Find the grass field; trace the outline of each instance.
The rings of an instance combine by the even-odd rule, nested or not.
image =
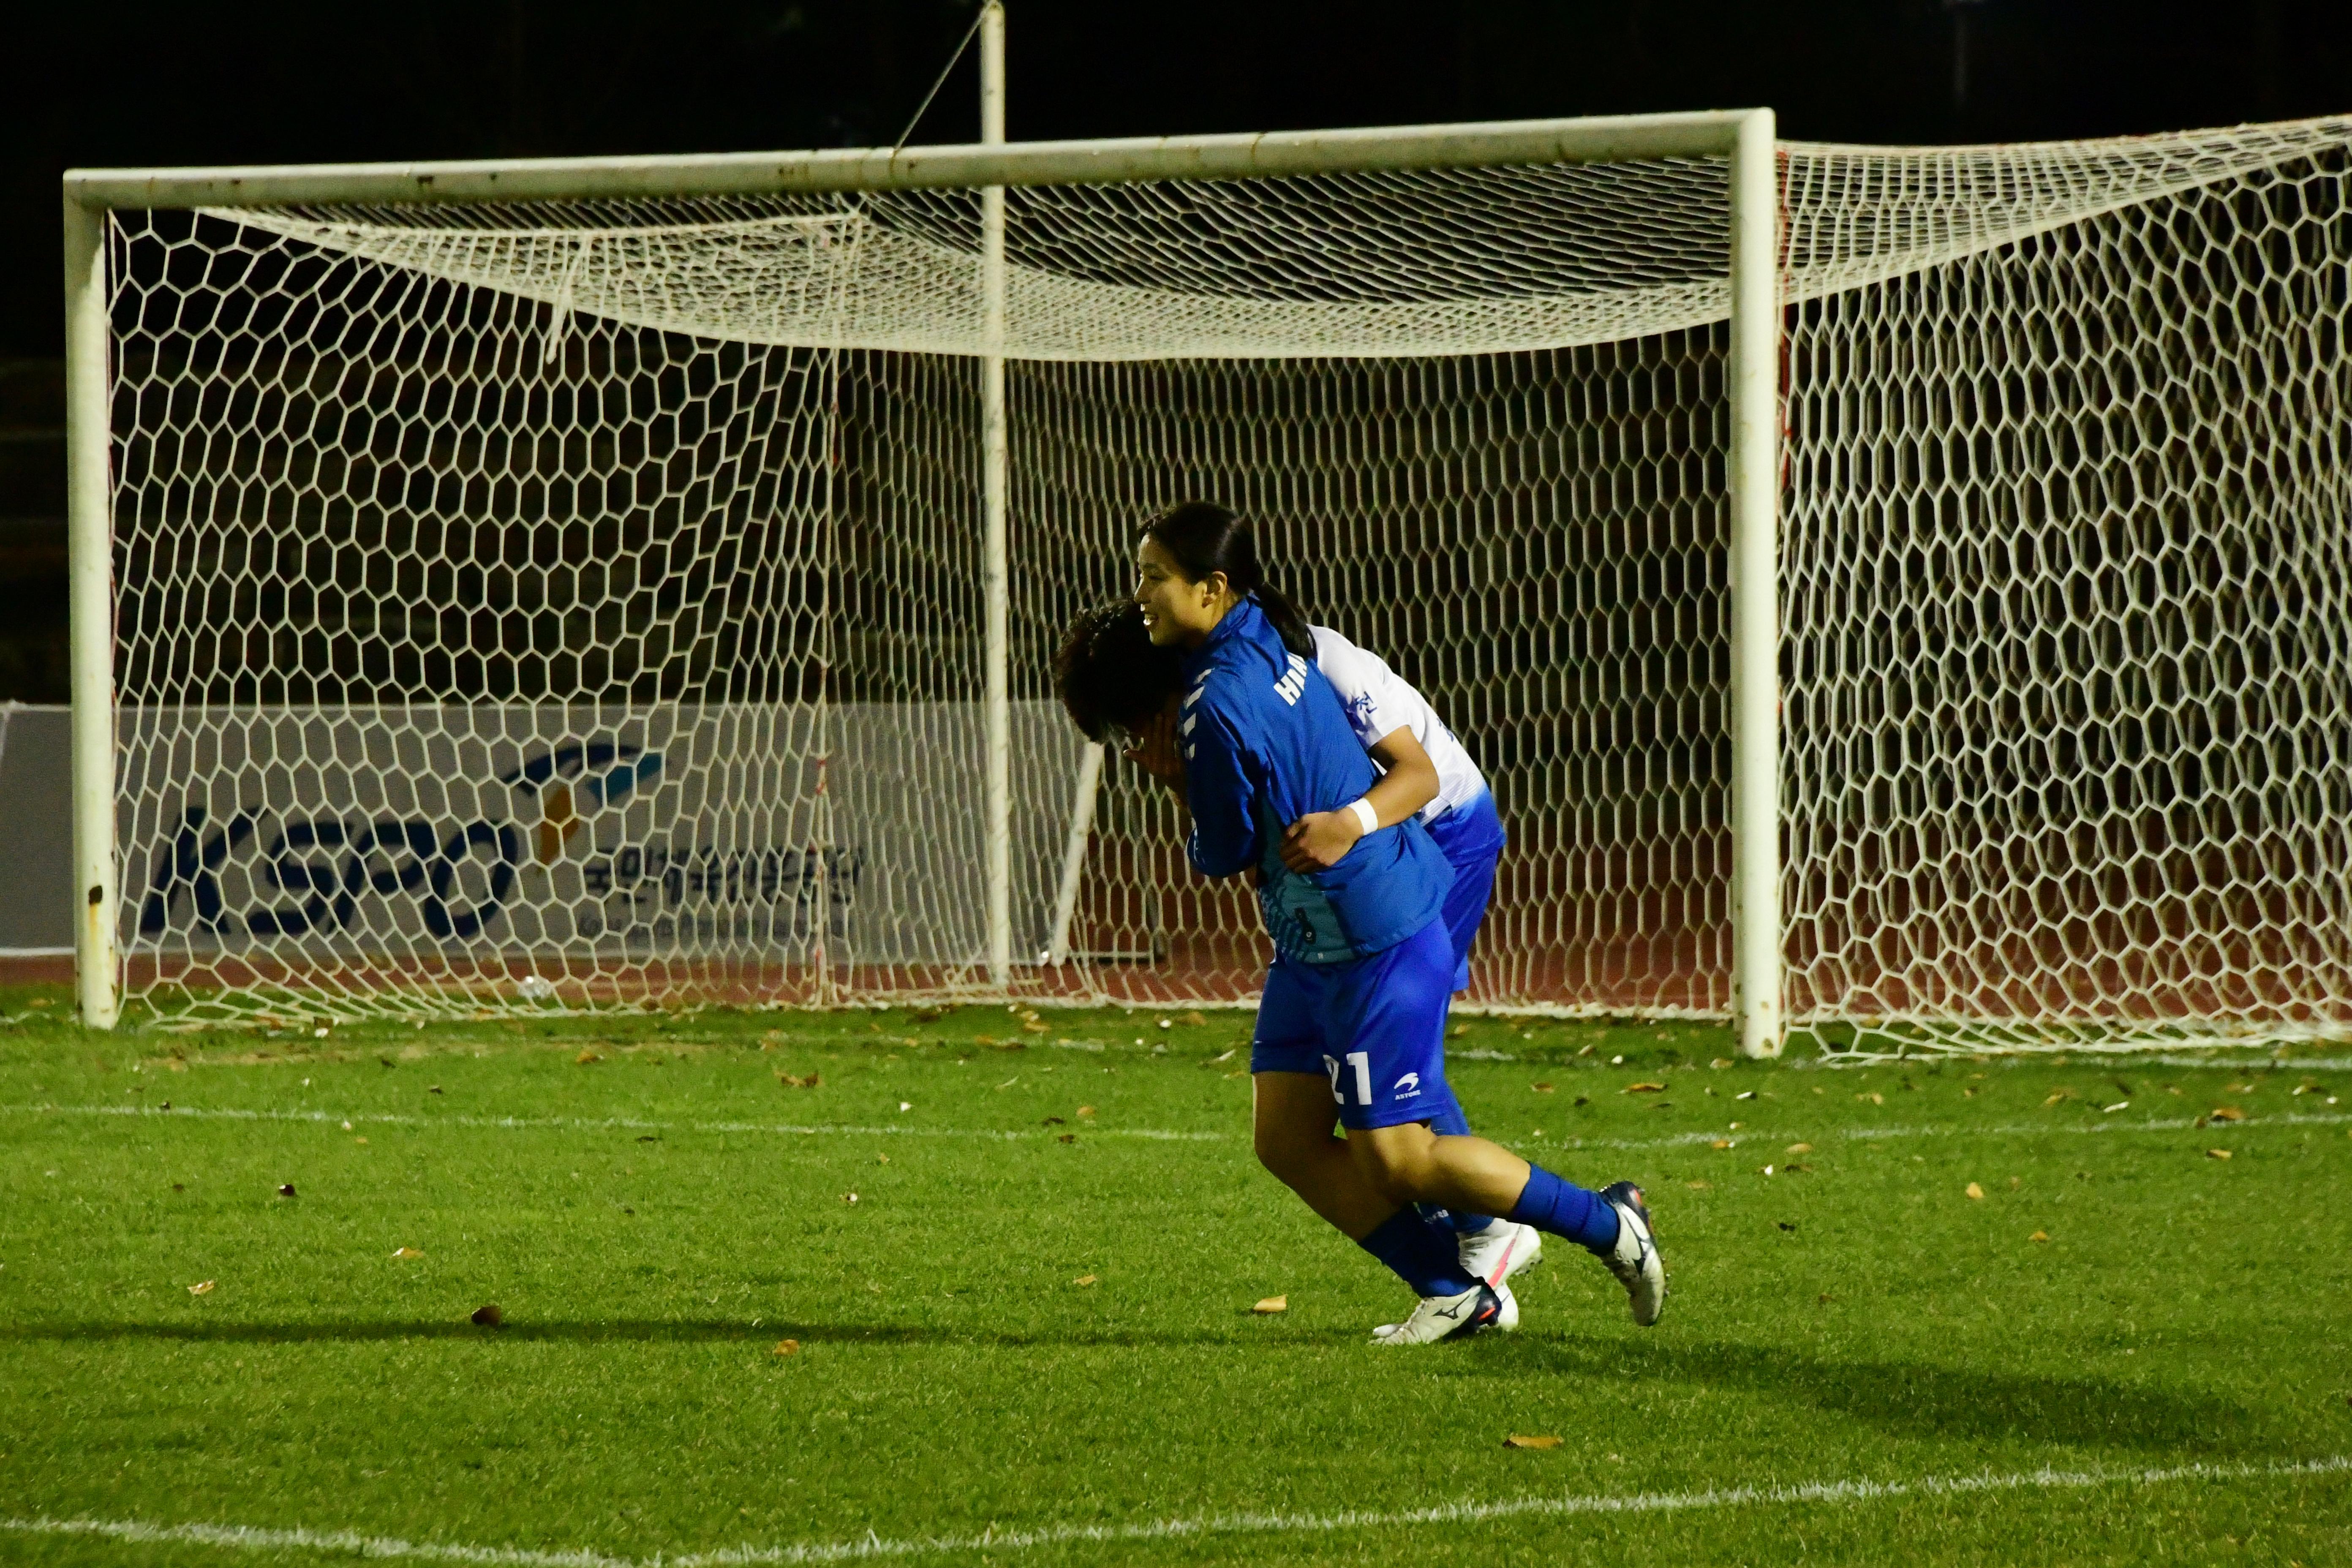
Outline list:
[[[1006,1013],[701,1013],[669,1017],[93,1037],[64,1022],[61,991],[0,996],[0,1560],[26,1563],[196,1564],[401,1554],[468,1563],[799,1562],[875,1556],[960,1563],[2352,1562],[2352,1061],[1961,1061],[1858,1070],[1728,1063],[1713,1029],[1465,1021],[1451,1070],[1480,1128],[1587,1183],[1630,1175],[1648,1188],[1676,1293],[1657,1330],[1633,1329],[1613,1280],[1561,1243],[1521,1283],[1521,1332],[1406,1352],[1365,1343],[1405,1307],[1399,1286],[1256,1169],[1248,1151],[1245,1015],[1045,1014],[1041,1033]]]

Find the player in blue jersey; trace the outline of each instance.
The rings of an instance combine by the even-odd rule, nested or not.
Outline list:
[[[1417,814],[1454,871],[1442,913],[1454,952],[1454,991],[1468,987],[1470,956],[1486,912],[1507,835],[1481,770],[1423,696],[1376,654],[1320,625],[1310,626],[1317,668],[1331,682],[1359,741],[1382,769],[1382,779],[1369,799]],[[1464,1265],[1492,1284],[1510,1278],[1541,1259],[1540,1233],[1486,1215],[1437,1212],[1456,1230]],[[1290,826],[1280,849],[1286,865],[1296,872],[1321,871],[1343,858],[1366,828],[1356,812],[1313,813]],[[1459,1105],[1431,1123],[1441,1135],[1468,1135],[1472,1130]]]
[[[1382,821],[1418,815],[1454,871],[1442,913],[1455,957],[1454,990],[1467,984],[1468,959],[1485,915],[1505,835],[1491,795],[1475,763],[1420,693],[1396,675],[1382,659],[1327,627],[1313,626],[1316,666],[1330,682],[1360,742],[1382,771],[1381,780],[1366,796]],[[1173,713],[1181,692],[1181,659],[1175,650],[1152,646],[1139,607],[1128,600],[1097,606],[1074,620],[1055,658],[1055,684],[1074,721],[1092,740],[1105,741],[1114,730],[1133,737],[1147,731],[1164,708]],[[1459,1259],[1470,1274],[1498,1286],[1541,1258],[1540,1236],[1533,1228],[1488,1216],[1440,1210],[1431,1211],[1456,1231]],[[1327,869],[1344,857],[1366,830],[1355,811],[1311,813],[1286,829],[1280,850],[1286,867],[1301,874]],[[1431,1121],[1438,1133],[1466,1136],[1471,1127],[1457,1103]],[[1171,773],[1181,764],[1171,746],[1168,760]]]
[[[1181,651],[1184,690],[1172,731],[1148,736],[1138,754],[1186,801],[1194,821],[1187,850],[1196,868],[1214,878],[1254,870],[1276,959],[1267,977],[1252,1049],[1259,1158],[1315,1209],[1413,1286],[1422,1301],[1382,1343],[1414,1344],[1517,1321],[1508,1290],[1464,1270],[1451,1233],[1412,1205],[1504,1215],[1589,1247],[1625,1283],[1637,1322],[1655,1322],[1666,1288],[1639,1189],[1623,1182],[1596,1194],[1575,1186],[1484,1140],[1440,1131],[1460,1114],[1444,1078],[1443,1034],[1458,961],[1442,912],[1454,873],[1412,805],[1400,807],[1358,741],[1330,682],[1313,666],[1313,636],[1295,609],[1262,578],[1249,526],[1220,507],[1190,501],[1152,520],[1139,542],[1137,595],[1153,644]],[[1353,814],[1363,832],[1328,868],[1297,871],[1283,859],[1285,835],[1308,815],[1341,810]],[[1329,1135],[1335,1100],[1346,1140]]]

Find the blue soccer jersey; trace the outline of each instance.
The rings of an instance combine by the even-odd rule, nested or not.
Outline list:
[[[1279,954],[1295,962],[1320,965],[1364,958],[1394,946],[1439,918],[1454,872],[1417,817],[1365,835],[1336,866],[1320,872],[1299,874],[1283,866],[1278,850],[1286,826],[1309,813],[1341,809],[1370,789],[1378,777],[1328,682],[1310,662],[1289,652],[1256,601],[1247,598],[1229,611],[1186,661],[1180,730],[1193,829],[1188,847],[1192,865],[1210,877],[1224,877],[1255,866],[1265,927]]]

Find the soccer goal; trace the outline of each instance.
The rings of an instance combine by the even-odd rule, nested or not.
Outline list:
[[[1170,804],[1074,735],[1050,700],[1045,657],[1071,612],[1125,589],[1137,521],[1173,499],[1216,498],[1254,517],[1285,586],[1430,695],[1486,770],[1511,833],[1469,1005],[1582,1015],[1729,1018],[1759,1054],[1796,1028],[1944,1047],[2269,1038],[2352,1033],[2352,617],[2347,562],[2352,121],[2328,121],[2104,142],[1921,151],[1776,143],[1769,110],[1378,131],[712,157],[68,174],[66,180],[81,1010],[107,1024],[128,995],[176,1017],[409,1015],[709,1000],[1244,1001],[1265,958],[1247,891],[1192,878]]]

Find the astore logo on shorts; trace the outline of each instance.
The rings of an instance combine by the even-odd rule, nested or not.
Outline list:
[[[1407,1072],[1397,1080],[1393,1098],[1400,1100],[1417,1098],[1420,1093],[1420,1080],[1417,1072]]]

